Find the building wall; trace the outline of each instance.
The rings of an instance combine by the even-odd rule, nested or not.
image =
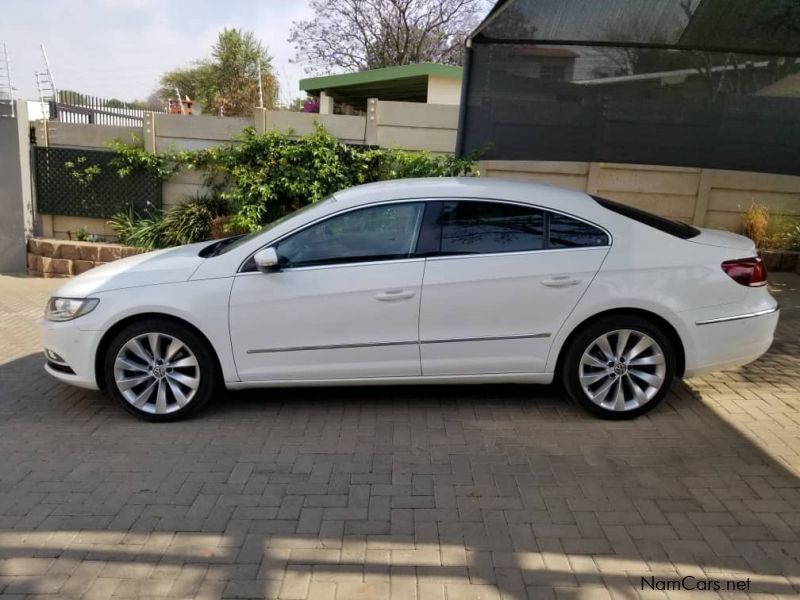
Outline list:
[[[533,161],[480,161],[478,170],[485,176],[537,181],[589,192],[698,225],[739,231],[743,213],[754,201],[767,205],[772,214],[800,219],[800,177],[692,168],[601,163]],[[130,139],[131,133],[142,137],[147,150],[196,149],[228,142],[249,125],[258,131],[279,130],[298,136],[313,132],[315,122],[320,122],[329,131],[347,143],[443,153],[452,153],[455,147],[458,113],[458,105],[407,103],[369,100],[367,116],[324,115],[256,109],[252,118],[225,118],[160,114],[148,116],[142,129],[130,129],[94,125],[49,123],[47,133],[49,144],[103,148],[114,138]],[[109,236],[113,234],[105,220],[43,215],[41,219],[42,234],[62,238],[82,227],[95,234]],[[164,207],[173,206],[203,192],[202,174],[185,170],[163,184]],[[44,132],[40,123],[37,127],[37,142],[42,143]]]
[[[230,142],[248,126],[261,133],[272,130],[287,132],[294,138],[313,133],[317,122],[345,143],[417,150],[427,150],[437,153],[450,153],[454,150],[458,115],[458,105],[428,105],[416,103],[383,102],[372,100],[367,116],[329,115],[255,109],[252,118],[172,115],[148,113],[141,129],[84,124],[67,124],[40,121],[36,123],[36,139],[39,144],[105,149],[113,139],[131,140],[132,136],[142,140],[147,151],[196,150]],[[78,229],[83,228],[92,234],[113,238],[113,231],[105,219],[51,215],[38,215],[38,233],[48,237],[71,240]],[[205,192],[202,174],[184,169],[163,184],[163,203],[165,208],[174,206]]]
[[[461,80],[459,79],[432,76],[428,78],[428,83],[427,104],[459,105],[461,96]]]
[[[720,170],[621,164],[535,161],[480,161],[479,170],[485,176],[534,181],[571,188],[625,203],[665,216],[706,227],[740,231],[742,226],[742,215],[753,202],[767,205],[771,215],[791,219],[800,219],[800,177],[793,176]]]
[[[32,216],[29,157],[29,136],[27,111],[25,102],[16,102],[16,117],[11,117],[11,106],[6,103],[0,104],[0,216],[0,273],[17,273],[26,271],[26,238],[32,233]]]

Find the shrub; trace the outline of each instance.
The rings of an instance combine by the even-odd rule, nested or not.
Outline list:
[[[794,251],[800,251],[800,224],[796,224],[795,226],[788,231],[786,249]]]
[[[145,248],[190,242],[215,236],[253,231],[270,222],[306,205],[320,200],[335,192],[355,185],[382,180],[411,177],[475,175],[475,157],[434,156],[430,153],[360,147],[344,144],[318,124],[312,134],[293,140],[288,133],[275,131],[259,134],[249,127],[235,140],[227,144],[198,151],[149,154],[138,146],[115,142],[117,172],[122,178],[135,171],[146,170],[163,179],[183,167],[204,172],[206,187],[213,191],[214,204],[208,199],[199,199],[164,214],[163,223],[152,217],[138,218],[132,215],[119,215],[112,221],[119,227],[120,237],[127,236]]]
[[[88,241],[91,239],[91,235],[85,227],[81,227],[74,233],[76,241]]]
[[[138,216],[131,209],[117,214],[109,220],[109,224],[118,236],[121,243],[147,250],[151,250],[164,247],[164,220],[162,216]]]
[[[193,167],[205,170],[207,175],[206,184],[218,190],[221,197],[231,201],[234,212],[228,226],[234,230],[252,231],[309,203],[315,202],[337,191],[356,185],[375,181],[410,177],[472,175],[476,174],[473,157],[461,159],[450,156],[434,156],[427,152],[414,152],[358,147],[345,144],[318,125],[314,133],[295,140],[285,133],[274,131],[259,135],[250,127],[233,143],[200,151],[193,158]]]
[[[231,215],[224,215],[216,218],[212,221],[210,235],[211,239],[220,239],[234,235],[238,235],[248,233],[250,230],[239,228]]]
[[[795,220],[790,220],[779,215],[777,217],[770,220],[770,226],[766,235],[762,243],[762,247],[766,249],[800,251],[800,224]]]
[[[769,213],[766,206],[753,202],[743,216],[743,233],[753,241],[758,248],[762,247],[767,238],[769,222]]]
[[[216,195],[199,196],[193,199],[168,210],[159,215],[139,216],[130,211],[120,213],[114,216],[109,222],[123,243],[145,249],[153,249],[193,243],[210,239],[214,220],[228,212],[228,203]]]
[[[163,242],[167,245],[182,245],[206,240],[211,238],[211,230],[212,224],[215,219],[228,213],[228,202],[217,195],[198,195],[194,199],[179,205],[166,211],[163,216]]]

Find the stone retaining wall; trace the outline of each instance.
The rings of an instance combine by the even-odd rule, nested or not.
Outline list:
[[[795,271],[800,274],[800,252],[772,250],[759,250],[759,254],[764,261],[767,268],[768,272],[791,272]]]
[[[28,242],[27,264],[29,274],[44,277],[67,277],[80,274],[96,266],[143,252],[139,249],[122,245],[72,241],[38,238],[31,238]]]

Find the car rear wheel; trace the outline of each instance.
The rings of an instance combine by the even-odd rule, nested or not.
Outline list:
[[[181,419],[195,412],[210,399],[217,387],[219,379],[215,359],[205,340],[190,328],[173,321],[157,319],[149,319],[129,325],[119,332],[110,345],[104,361],[104,375],[111,395],[128,411],[141,418],[152,421],[169,421]]]
[[[629,419],[654,409],[667,393],[674,377],[676,360],[672,346],[667,336],[657,327],[646,319],[634,316],[610,316],[586,326],[572,341],[565,356],[562,373],[564,385],[571,397],[592,413],[608,419]]]

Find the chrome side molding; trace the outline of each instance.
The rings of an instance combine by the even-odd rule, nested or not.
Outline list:
[[[526,339],[547,338],[552,335],[549,333],[539,333],[535,334],[523,334],[504,336],[471,337],[457,338],[424,340],[420,341],[393,341],[352,344],[322,345],[257,349],[247,350],[247,354],[308,351],[321,350],[349,349],[424,344],[435,344],[465,342],[499,341],[519,339]]]
[[[696,321],[695,324],[699,326],[704,325],[726,322],[747,319],[761,316],[773,313],[779,311],[780,307],[777,305],[774,307],[755,312],[716,318]]]

